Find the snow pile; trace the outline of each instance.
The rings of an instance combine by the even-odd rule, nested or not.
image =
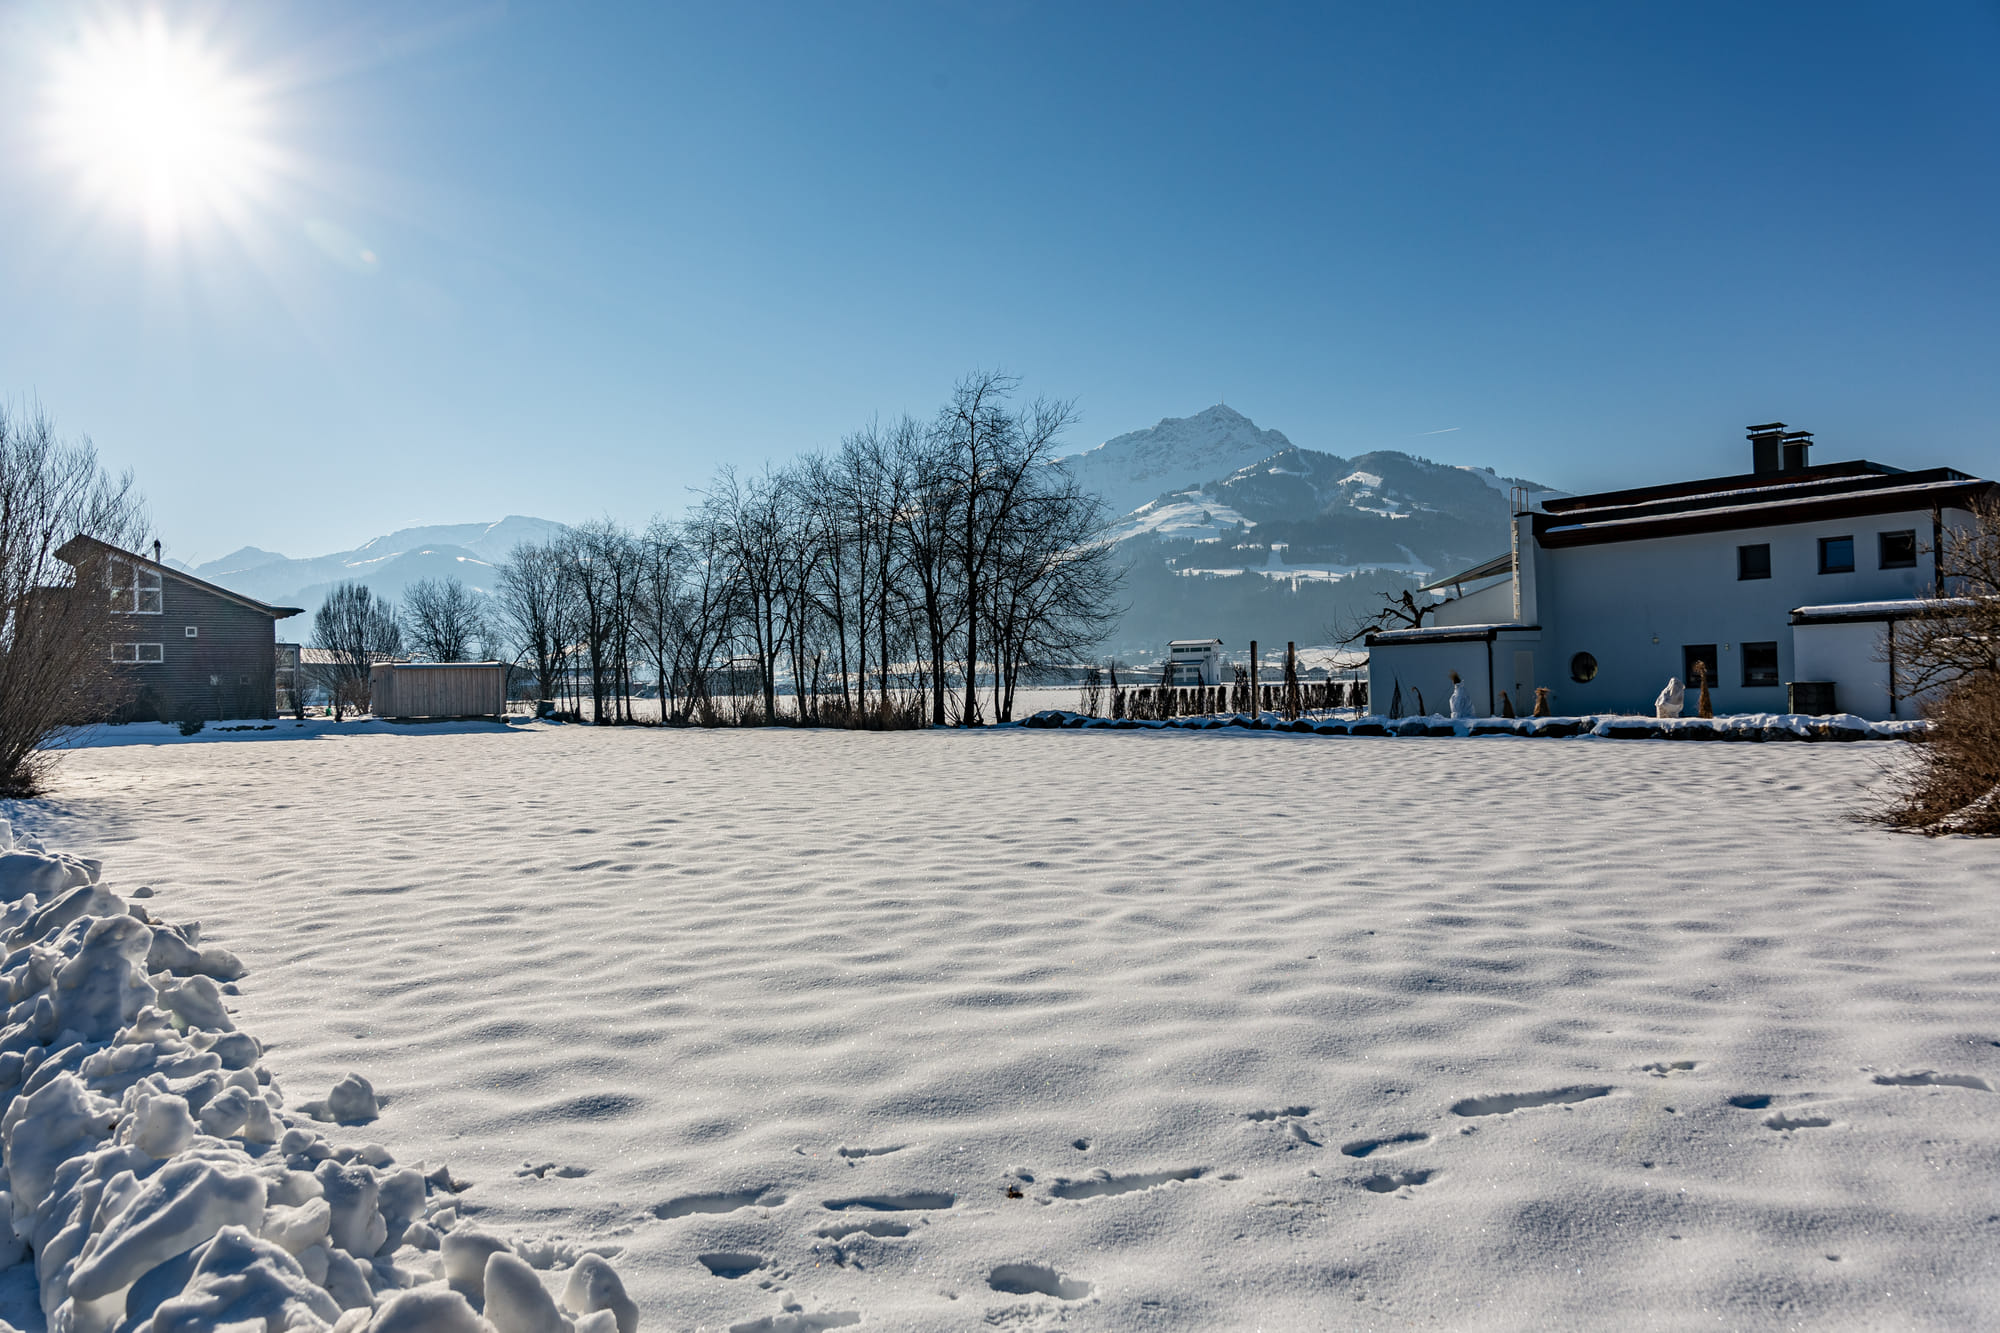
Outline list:
[[[50,853],[0,824],[0,997],[8,1007],[0,1026],[0,1268],[33,1260],[42,1309],[52,1333],[189,1333],[213,1329],[411,1333],[423,1329],[476,1333],[635,1333],[638,1312],[609,1265],[593,1254],[577,1261],[558,1307],[525,1257],[506,1241],[458,1224],[450,1172],[400,1165],[377,1144],[332,1146],[310,1122],[366,1123],[378,1110],[368,1081],[352,1074],[302,1115],[289,1115],[255,1038],[234,1029],[220,987],[244,972],[232,953],[201,943],[200,924],[170,925],[101,886],[99,862]]]
[[[1753,713],[1704,718],[1585,715],[1569,717],[1500,718],[1470,716],[1459,685],[1453,692],[1453,715],[1302,717],[1287,721],[1280,713],[1207,715],[1162,720],[1104,719],[1064,710],[1042,710],[1012,725],[1034,729],[1207,729],[1232,728],[1342,736],[1459,737],[1515,736],[1542,739],[1586,738],[1756,742],[1776,741],[1831,742],[1921,739],[1926,724],[1920,720],[1871,721],[1852,714],[1820,715]]]

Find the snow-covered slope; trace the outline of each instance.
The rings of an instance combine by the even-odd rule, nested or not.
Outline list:
[[[1511,491],[1525,489],[1531,499],[1557,494],[1535,482],[1497,475],[1490,469],[1438,462],[1389,449],[1348,457],[1295,446],[1278,430],[1262,430],[1240,414],[1221,406],[1118,438],[1064,462],[1121,514],[1108,531],[1128,549],[1132,565],[1123,591],[1128,607],[1110,646],[1135,653],[1168,637],[1257,632],[1277,638],[1318,636],[1387,592],[1485,559],[1508,548]],[[1261,585],[1283,584],[1285,597]]]
[[[1188,418],[1165,418],[1151,428],[1122,434],[1090,450],[1061,460],[1084,485],[1102,495],[1110,512],[1122,515],[1170,491],[1210,481],[1291,447],[1291,442],[1277,430],[1260,430],[1252,421],[1225,405],[1217,405]]]

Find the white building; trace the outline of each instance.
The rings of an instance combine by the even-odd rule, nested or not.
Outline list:
[[[1400,685],[1406,711],[1414,711],[1417,691],[1432,711],[1441,711],[1454,669],[1465,680],[1476,707],[1498,713],[1504,691],[1520,715],[1530,713],[1536,687],[1548,687],[1556,714],[1649,713],[1669,676],[1688,682],[1693,713],[1693,662],[1707,662],[1715,712],[1849,712],[1873,719],[1917,716],[1915,701],[1894,696],[1886,649],[1889,628],[1924,598],[1944,592],[1935,550],[1946,528],[1971,525],[1970,500],[1994,490],[1993,484],[1947,468],[1906,471],[1866,461],[1809,465],[1810,435],[1775,424],[1750,428],[1754,467],[1749,474],[1545,501],[1539,511],[1515,513],[1511,551],[1429,586],[1456,592],[1423,627],[1368,635],[1370,699],[1379,711]]]
[[[1217,639],[1177,640],[1169,642],[1170,680],[1174,686],[1215,686],[1223,683],[1221,678],[1223,641]]]

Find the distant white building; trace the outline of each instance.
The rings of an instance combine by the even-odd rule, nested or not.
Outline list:
[[[1218,639],[1169,641],[1170,683],[1177,686],[1214,686],[1222,684],[1222,641]]]
[[[1917,716],[1916,702],[1895,696],[1885,646],[1890,627],[1943,587],[1935,553],[1946,528],[1971,526],[1970,502],[1994,484],[1948,468],[1906,471],[1867,461],[1809,465],[1810,435],[1775,424],[1750,428],[1754,470],[1749,474],[1545,501],[1537,511],[1515,513],[1511,551],[1428,586],[1457,592],[1424,627],[1368,635],[1370,699],[1383,710],[1399,684],[1407,711],[1419,690],[1431,711],[1441,711],[1454,669],[1464,679],[1476,707],[1497,713],[1503,691],[1523,716],[1531,710],[1536,687],[1548,687],[1558,714],[1651,713],[1654,699],[1670,676],[1692,684],[1694,662],[1707,662],[1714,708],[1722,712],[1850,712],[1875,720]]]

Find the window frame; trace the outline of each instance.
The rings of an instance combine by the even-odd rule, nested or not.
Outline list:
[[[117,614],[159,615],[164,613],[164,585],[162,571],[131,558],[114,556],[107,559],[105,579],[112,611]]]
[[[1918,550],[1915,529],[1878,532],[1878,569],[1915,569],[1918,563]],[[1892,538],[1906,538],[1909,542],[1907,559],[1889,560],[1888,541]]]
[[[1822,537],[1818,539],[1819,561],[1819,571],[1820,575],[1851,573],[1855,572],[1854,545],[1854,538],[1851,534],[1835,537]],[[1842,542],[1847,543],[1847,562],[1843,567],[1829,564],[1828,555],[1829,545]]]
[[[159,665],[164,663],[164,643],[153,642],[114,641],[111,645],[111,662],[120,665]],[[121,656],[120,649],[131,649],[132,656]],[[146,655],[146,650],[151,650],[151,656]]]
[[[1741,684],[1744,688],[1776,688],[1782,684],[1779,657],[1779,646],[1777,641],[1746,642],[1738,643]],[[1753,679],[1752,651],[1765,649],[1769,651],[1768,679]]]
[[[1577,684],[1587,684],[1594,680],[1599,670],[1599,664],[1593,653],[1586,651],[1578,651],[1572,655],[1569,664],[1570,679]]]
[[[1737,546],[1738,562],[1737,581],[1748,581],[1772,578],[1771,543],[1764,543],[1742,544]],[[1761,552],[1762,572],[1749,572],[1749,564],[1745,557],[1751,552]]]
[[[1719,668],[1719,643],[1682,644],[1682,683],[1685,689],[1695,690],[1699,688],[1692,673],[1692,667],[1696,661],[1705,661],[1708,667],[1707,684],[1711,691],[1720,687]],[[1696,650],[1706,650],[1707,657],[1696,656]]]

